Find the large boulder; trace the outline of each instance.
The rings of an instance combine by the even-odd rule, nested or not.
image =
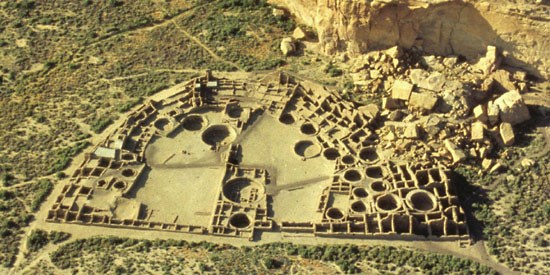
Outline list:
[[[524,102],[522,96],[516,90],[505,93],[495,100],[494,103],[500,111],[500,121],[510,123],[511,125],[515,125],[523,122],[531,118],[528,108]]]
[[[295,51],[295,43],[293,39],[294,38],[288,37],[287,38],[283,38],[280,45],[280,48],[282,52],[285,56],[287,56],[291,54]]]

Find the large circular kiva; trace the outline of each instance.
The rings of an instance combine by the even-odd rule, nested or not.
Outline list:
[[[372,162],[376,161],[379,157],[377,153],[375,148],[370,147],[366,147],[366,148],[361,149],[359,153],[359,158],[363,160],[363,161]]]
[[[260,195],[264,194],[264,190],[262,185],[248,178],[235,178],[227,181],[223,187],[223,194],[225,198],[233,202],[238,203],[250,203],[254,202],[258,200]]]
[[[426,212],[435,210],[437,206],[437,200],[433,194],[424,190],[413,190],[407,194],[405,200],[408,206],[413,209],[422,212]]]
[[[349,182],[357,182],[362,180],[363,179],[363,175],[362,174],[358,169],[351,168],[347,170],[343,173],[343,175],[344,179]]]
[[[378,197],[376,200],[376,206],[378,210],[384,212],[388,212],[396,210],[400,208],[401,208],[402,204],[401,199],[396,195],[391,193],[387,193]]]
[[[312,158],[317,156],[321,153],[322,147],[317,143],[310,140],[304,140],[297,142],[294,147],[295,153],[300,156],[304,158]]]
[[[227,115],[231,118],[240,118],[243,111],[243,110],[240,106],[236,105],[232,105],[228,106],[226,111]]]
[[[220,145],[222,146],[227,145],[234,141],[236,137],[236,133],[234,129],[227,125],[223,124],[219,124],[217,125],[213,125],[207,128],[202,134],[202,140],[207,144],[212,146],[216,146]]]
[[[317,130],[316,126],[309,122],[305,122],[300,128],[300,130],[303,134],[308,135],[314,135],[316,134],[318,130]]]
[[[344,214],[343,213],[339,208],[332,207],[328,209],[327,209],[326,213],[326,217],[333,220],[341,220],[344,218]]]
[[[182,126],[185,130],[192,131],[197,131],[203,129],[206,124],[206,121],[204,117],[199,115],[190,115],[183,119]]]
[[[239,213],[232,215],[229,219],[229,224],[233,227],[241,229],[249,227],[251,225],[251,221],[249,217],[244,213]]]

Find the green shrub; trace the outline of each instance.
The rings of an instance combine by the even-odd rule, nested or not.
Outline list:
[[[49,241],[47,232],[43,230],[38,229],[32,231],[27,240],[27,249],[32,252],[35,252],[39,250],[43,247],[48,244]]]

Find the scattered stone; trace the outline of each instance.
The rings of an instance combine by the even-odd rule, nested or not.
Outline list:
[[[418,139],[420,138],[419,133],[419,129],[417,124],[409,124],[405,129],[404,134],[404,138],[411,139]]]
[[[521,96],[518,91],[513,90],[506,93],[502,95],[494,101],[494,104],[497,105],[500,111],[500,117],[501,121],[511,123],[509,124],[515,125],[530,119],[531,117],[528,109]]]
[[[518,80],[519,81],[526,81],[527,79],[527,73],[525,71],[519,70],[513,73],[515,74],[513,75],[514,79]]]
[[[447,68],[451,68],[457,64],[458,62],[458,58],[456,57],[446,57],[448,58],[444,58],[443,63]]]
[[[391,48],[390,48],[385,51],[385,54],[394,59],[397,59],[401,57],[403,53],[402,50],[399,46],[395,46]]]
[[[295,51],[295,45],[292,37],[286,37],[288,38],[283,38],[280,45],[280,48],[283,54],[283,55],[287,56],[291,54]]]
[[[480,122],[474,122],[473,124],[472,122],[471,133],[471,140],[477,142],[482,142],[484,139],[484,125]]]
[[[422,88],[437,92],[441,92],[446,81],[446,79],[444,75],[438,72],[434,72],[428,76],[425,80],[420,82],[418,86]]]
[[[480,70],[483,74],[487,75],[497,69],[501,62],[500,57],[495,46],[488,46],[487,49],[485,57],[480,58],[479,61],[473,66],[478,70]]]
[[[307,36],[306,32],[302,29],[303,28],[298,27],[293,31],[292,37],[297,40],[301,40],[306,38]]]
[[[479,156],[480,158],[484,158],[487,157],[487,156],[489,152],[488,148],[484,147],[483,147],[479,149]]]
[[[503,170],[507,167],[501,162],[499,161],[491,168],[489,173],[493,173],[502,171]]]
[[[495,161],[494,159],[483,159],[482,163],[481,164],[484,171],[487,171],[494,165]]]
[[[390,130],[388,134],[384,136],[384,140],[389,141],[395,141],[397,139],[395,135],[392,131],[391,132]],[[389,145],[391,145],[390,143]]]
[[[492,76],[495,82],[494,86],[495,85],[497,86],[498,90],[503,92],[506,91],[515,90],[516,88],[511,80],[511,77],[509,72],[505,70],[497,70]]]
[[[444,126],[445,125],[445,121],[438,116],[436,115],[431,115],[427,120],[424,125],[425,126],[424,128],[428,135],[435,137],[441,130]]]
[[[481,104],[475,107],[474,106],[473,113],[475,118],[479,121],[485,124],[487,124],[489,121],[487,113],[487,109],[485,105],[481,105]]]
[[[377,104],[367,104],[369,105],[362,106],[357,109],[362,112],[368,116],[372,118],[377,118],[380,112],[379,108]]]
[[[409,108],[412,110],[416,110],[418,109],[422,111],[429,111],[433,110],[435,106],[436,106],[438,101],[438,97],[437,96],[430,93],[415,93],[413,92],[410,97],[409,104]]]
[[[523,167],[527,168],[533,166],[535,162],[531,159],[527,158],[523,158],[525,159],[522,159],[521,164]]]
[[[442,71],[445,69],[444,65],[440,62],[436,56],[430,55],[432,56],[423,56],[421,59],[422,63],[426,66],[433,70],[438,71]]]
[[[282,17],[286,15],[286,11],[284,9],[274,8],[273,8],[272,12],[273,16],[278,17]]]
[[[487,114],[490,125],[495,125],[499,120],[500,111],[498,105],[494,104],[494,102],[490,101],[489,101],[487,105]]]
[[[388,119],[392,121],[398,121],[403,117],[404,113],[400,110],[394,110],[388,114]]]
[[[410,71],[410,76],[409,74],[410,79],[413,84],[418,85],[422,82],[424,81],[424,80],[427,76],[427,72],[421,69],[413,69],[411,70]]]
[[[458,146],[448,139],[447,138],[444,142],[444,145],[451,155],[453,160],[453,164],[456,164],[466,159],[466,155],[463,150],[461,150]]]
[[[401,100],[408,101],[411,95],[413,89],[413,85],[405,81],[401,80],[395,80],[392,87],[392,92],[391,97],[395,99],[399,99]]]
[[[515,141],[515,137],[512,125],[510,123],[504,122],[500,124],[500,135],[505,146],[512,146]]]
[[[404,103],[400,101],[392,98],[383,98],[382,101],[382,107],[383,109],[392,110],[399,109],[403,108]]]

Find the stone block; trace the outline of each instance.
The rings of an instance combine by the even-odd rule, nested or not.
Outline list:
[[[473,122],[471,128],[471,139],[472,141],[481,142],[484,140],[484,125],[480,122]]]
[[[405,81],[401,80],[395,80],[392,87],[392,91],[391,98],[398,99],[406,101],[408,101],[411,95],[413,89],[413,85]]]
[[[433,109],[437,104],[439,97],[430,93],[412,93],[410,97],[409,104],[409,109],[414,110],[429,111],[433,110]]]
[[[522,97],[519,92],[514,90],[505,93],[495,100],[493,104],[497,105],[500,111],[500,120],[514,125],[521,123],[531,118],[528,108],[524,102]]]
[[[502,124],[501,122],[499,129],[500,135],[505,146],[512,146],[515,141],[515,136],[512,125],[510,123],[504,122]]]

